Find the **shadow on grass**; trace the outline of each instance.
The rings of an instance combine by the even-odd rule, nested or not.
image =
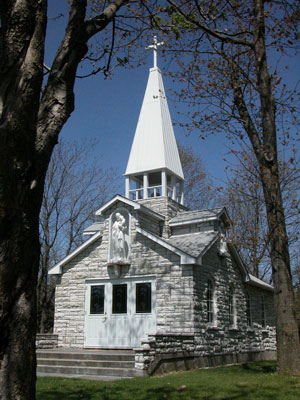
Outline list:
[[[248,371],[252,373],[268,373],[268,374],[277,372],[276,371],[276,363],[272,361],[269,362],[265,361],[267,362],[253,363],[247,363],[243,364],[240,366],[244,371]]]

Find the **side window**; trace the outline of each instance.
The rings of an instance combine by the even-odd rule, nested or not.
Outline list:
[[[265,300],[263,294],[261,297],[261,323],[262,327],[265,327],[266,326],[266,322],[265,307]]]
[[[105,289],[104,285],[100,285],[96,286],[91,286],[90,291],[91,289],[90,296],[90,314],[104,314],[104,297]]]
[[[233,326],[233,328],[236,324],[235,302],[234,291],[232,287],[230,287],[229,290],[228,304],[229,312],[229,320],[230,326]]]
[[[252,322],[251,309],[251,300],[250,295],[247,291],[246,298],[246,306],[247,320],[247,324],[249,327],[252,326]]]
[[[215,322],[215,313],[214,294],[214,285],[212,280],[210,279],[208,279],[207,284],[206,298],[207,310],[207,322],[210,324],[214,324]]]

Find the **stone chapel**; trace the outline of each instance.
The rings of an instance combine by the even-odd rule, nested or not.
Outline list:
[[[225,208],[191,211],[184,206],[184,178],[160,70],[157,66],[156,57],[158,44],[154,37],[154,67],[150,69],[148,81],[125,174],[125,196],[117,195],[96,212],[99,220],[83,232],[88,238],[83,244],[52,268],[48,273],[58,277],[55,300],[55,318],[54,331],[58,336],[58,346],[62,348],[93,349],[133,349],[135,353],[135,368],[144,374],[148,374],[160,363],[169,364],[174,369],[178,360],[195,367],[246,361],[274,357],[276,346],[273,298],[273,287],[251,275],[244,265],[235,246],[226,240],[226,231],[230,225],[230,219]]]

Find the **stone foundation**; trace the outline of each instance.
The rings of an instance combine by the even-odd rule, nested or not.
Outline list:
[[[205,355],[200,355],[196,350],[197,347],[194,335],[167,334],[161,335],[149,335],[148,340],[142,342],[142,348],[135,350],[135,367],[137,371],[140,371],[140,375],[149,376],[156,374],[162,374],[177,370],[188,370],[192,369],[213,367],[225,365],[238,364],[257,361],[270,360],[276,360],[276,351],[267,349],[258,351],[246,351]]]

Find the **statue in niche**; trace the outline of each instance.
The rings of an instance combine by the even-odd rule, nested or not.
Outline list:
[[[227,245],[226,238],[225,234],[221,234],[220,236],[219,253],[220,256],[223,257],[229,256],[228,248]]]
[[[110,241],[111,239],[110,248],[110,262],[113,263],[120,264],[128,262],[129,250],[129,216],[127,212],[120,212],[113,213],[111,224],[111,234]]]

